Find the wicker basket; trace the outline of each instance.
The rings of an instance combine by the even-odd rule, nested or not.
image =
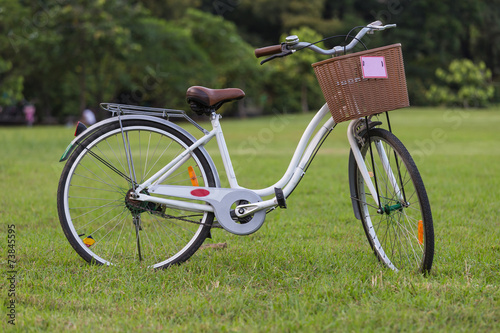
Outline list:
[[[331,113],[336,123],[409,106],[409,102],[401,48],[401,43],[336,57],[312,64],[314,70]],[[386,76],[382,78],[365,78],[370,75],[363,76],[361,57],[383,57],[385,64]]]

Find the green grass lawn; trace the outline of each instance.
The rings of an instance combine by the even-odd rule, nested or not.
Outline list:
[[[63,166],[58,160],[72,137],[74,129],[61,127],[0,128],[0,182],[3,186],[0,204],[2,264],[1,295],[3,299],[0,330],[39,331],[149,331],[222,332],[411,331],[488,332],[500,329],[500,108],[474,111],[412,108],[391,113],[392,128],[414,156],[427,189],[433,211],[436,248],[432,275],[425,277],[414,273],[402,272],[395,273],[381,266],[371,251],[360,223],[352,213],[347,174],[348,146],[346,135],[347,123],[339,124],[325,143],[299,186],[287,201],[288,210],[279,209],[269,214],[263,227],[252,235],[239,237],[219,229],[212,232],[214,243],[227,242],[227,249],[201,249],[185,264],[160,271],[145,270],[134,264],[126,267],[97,267],[86,264],[73,250],[64,236],[57,217],[56,202],[57,185]],[[285,171],[303,130],[312,116],[308,114],[242,120],[222,119],[225,134],[241,186],[261,189],[273,184]],[[9,225],[15,225],[16,238],[15,297],[10,297],[7,232]],[[8,323],[9,301],[15,299],[15,327]],[[218,165],[220,176],[224,178],[216,147],[212,144],[208,147]]]

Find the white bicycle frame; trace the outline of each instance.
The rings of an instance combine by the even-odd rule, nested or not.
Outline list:
[[[141,193],[146,188],[150,194],[156,194],[187,199],[209,201],[210,197],[216,200],[229,191],[248,190],[261,197],[275,194],[275,188],[282,188],[285,199],[297,185],[304,174],[307,165],[317,148],[335,125],[334,119],[330,117],[329,109],[326,103],[316,114],[308,125],[301,138],[285,173],[279,181],[269,187],[252,190],[239,186],[219,120],[221,116],[213,112],[211,118],[212,130],[196,141],[168,164],[143,183],[137,186],[135,200],[155,202],[173,208],[177,208],[197,212],[215,212],[212,205],[159,197]],[[159,185],[176,171],[184,162],[188,160],[195,149],[206,144],[215,137],[217,142],[224,168],[227,175],[230,187],[229,189],[219,189],[209,188],[212,193],[208,196],[203,198],[196,197],[190,194],[192,190],[201,188],[193,186],[179,186]],[[356,140],[353,129],[354,121],[351,121],[347,131],[349,142],[358,166],[365,182],[372,193],[377,193],[371,179]],[[276,197],[265,201],[240,205],[234,210],[238,217],[242,217],[279,205]],[[377,150],[381,158],[383,166],[397,193],[399,192],[396,180],[393,174],[384,150],[381,144],[376,144]],[[325,123],[319,128],[321,122],[325,116],[329,116]],[[374,194],[373,198],[377,206],[379,206],[378,197]],[[237,213],[241,207],[245,213]],[[312,137],[318,127],[316,134]]]
[[[238,205],[234,211],[237,217],[244,217],[272,207],[277,207],[279,203],[277,197],[264,201],[259,200],[263,197],[274,194],[276,188],[281,189],[286,199],[297,185],[304,174],[307,166],[318,147],[335,126],[335,122],[330,116],[320,128],[320,122],[330,112],[326,103],[317,113],[307,127],[301,138],[285,173],[279,181],[267,188],[252,190],[241,187],[238,183],[220,124],[220,116],[214,112],[211,117],[212,131],[208,132],[204,131],[205,135],[189,147],[181,154],[145,182],[136,188],[134,195],[134,200],[155,202],[174,208],[181,208],[189,211],[204,212],[215,212],[214,204],[219,203],[233,191],[235,198],[240,195],[253,197],[249,204]],[[200,198],[192,194],[194,187],[159,185],[177,170],[184,162],[188,160],[195,149],[206,144],[215,136],[230,185],[230,189],[217,189],[211,188],[206,190],[208,194]],[[326,55],[334,55],[351,50],[366,33],[370,33],[395,27],[395,23],[383,26],[380,21],[376,21],[361,29],[353,40],[346,46],[338,46],[328,50],[322,49],[311,43],[298,42],[298,36],[290,36],[287,40],[288,49],[294,52],[299,49],[308,48],[318,53]],[[361,174],[371,193],[378,194],[366,166],[355,137],[354,129],[355,119],[348,126],[347,135],[352,151]],[[376,149],[380,157],[383,168],[400,200],[403,201],[397,182],[384,149],[380,142],[375,142]],[[140,193],[146,188],[150,194],[157,194],[172,197],[177,197],[194,201],[204,201],[208,204],[169,199]],[[380,207],[378,195],[373,195],[376,206]],[[318,127],[316,134],[312,137]]]

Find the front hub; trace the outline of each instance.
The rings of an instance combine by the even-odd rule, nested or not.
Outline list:
[[[401,210],[403,207],[403,205],[399,202],[394,205],[389,206],[388,204],[385,205],[383,209],[385,214],[390,215],[391,213],[392,212],[397,210],[401,211]]]

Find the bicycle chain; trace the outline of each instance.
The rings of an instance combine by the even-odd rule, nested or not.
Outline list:
[[[181,217],[165,214],[164,210],[159,211],[156,209],[152,209],[148,207],[144,207],[136,203],[143,203],[143,202],[130,199],[127,195],[126,200],[126,206],[130,211],[130,207],[138,211],[143,212],[147,212],[159,216],[163,218],[174,219],[194,224],[208,226],[212,228],[223,228],[217,222],[213,222],[212,225],[208,225],[208,224],[197,221],[191,220]],[[165,207],[161,207],[165,209]]]

